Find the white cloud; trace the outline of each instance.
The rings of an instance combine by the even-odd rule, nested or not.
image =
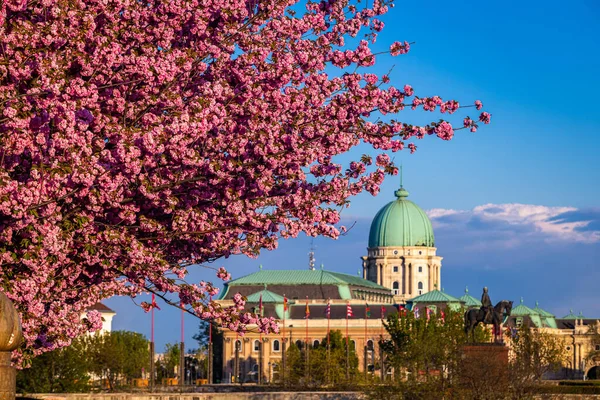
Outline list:
[[[497,232],[503,233],[494,236],[494,238],[509,247],[526,239],[542,239],[548,241],[560,240],[587,243],[593,243],[600,242],[600,231],[595,228],[600,218],[600,210],[582,211],[572,207],[551,207],[538,205],[516,204],[488,204],[477,206],[470,210],[432,209],[427,212],[437,230],[448,228],[490,233]]]

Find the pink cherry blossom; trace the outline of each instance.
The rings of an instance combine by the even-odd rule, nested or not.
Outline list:
[[[453,128],[451,124],[445,121],[444,121],[435,127],[435,132],[439,138],[440,138],[444,140],[451,140],[454,134],[454,132]]]
[[[479,118],[479,122],[480,121],[486,124],[489,124],[491,119],[491,114],[490,114],[487,112],[482,112]]]
[[[408,53],[410,49],[410,44],[406,41],[402,42],[404,43],[398,42],[394,42],[390,47],[390,52],[392,56],[395,56]]]
[[[73,338],[100,327],[99,316],[86,310],[97,302],[115,295],[136,297],[149,292],[200,317],[243,334],[250,323],[266,334],[278,330],[273,318],[260,318],[246,310],[245,298],[237,294],[231,306],[222,307],[211,300],[220,290],[210,282],[187,282],[189,268],[215,268],[217,280],[232,279],[226,269],[213,266],[219,259],[241,254],[254,258],[264,249],[276,249],[280,239],[301,235],[339,237],[340,212],[351,197],[366,191],[376,196],[386,174],[398,173],[388,154],[407,148],[412,153],[418,148],[407,140],[435,135],[448,141],[455,133],[449,120],[420,126],[396,119],[406,107],[450,114],[461,111],[458,101],[427,93],[417,96],[410,85],[399,86],[370,68],[382,56],[372,48],[384,26],[383,17],[393,4],[376,0],[369,7],[346,1],[307,2],[194,0],[187,2],[149,0],[73,1],[45,0],[39,1],[5,0],[0,4],[0,182],[0,278],[3,290],[20,312],[25,340],[23,347],[14,353],[15,361],[69,344]],[[372,146],[372,155],[343,162],[337,157],[362,143]],[[411,43],[398,40],[388,48],[392,56],[409,53]],[[492,115],[483,111],[478,120],[488,124]],[[140,307],[148,311],[159,305],[141,301]]]

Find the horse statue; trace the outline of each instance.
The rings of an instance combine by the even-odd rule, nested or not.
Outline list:
[[[475,342],[474,335],[474,331],[477,325],[480,323],[493,325],[494,338],[494,342],[497,343],[501,342],[502,334],[501,329],[501,325],[504,319],[504,317],[510,315],[512,309],[513,301],[503,300],[495,304],[493,311],[487,321],[484,321],[486,314],[485,310],[481,309],[471,309],[465,312],[465,333],[468,337],[471,333],[472,342]]]

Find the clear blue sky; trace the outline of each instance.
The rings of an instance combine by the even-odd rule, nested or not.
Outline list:
[[[479,295],[482,285],[489,286],[493,302],[506,297],[516,301],[524,295],[526,304],[533,306],[535,301],[560,317],[571,308],[600,318],[600,298],[594,284],[599,278],[600,241],[594,239],[600,231],[600,131],[598,127],[597,94],[600,90],[600,4],[594,1],[468,2],[398,2],[384,20],[386,27],[373,51],[384,50],[395,40],[416,42],[408,55],[397,57],[379,57],[376,72],[385,74],[393,64],[392,82],[399,86],[410,83],[419,95],[438,95],[469,103],[479,98],[492,115],[492,123],[473,134],[461,130],[450,143],[429,138],[415,143],[420,147],[413,156],[405,152],[395,155],[395,160],[404,164],[404,181],[413,201],[426,210],[438,208],[464,211],[456,218],[434,220],[438,252],[443,258],[443,284],[449,293],[459,296],[468,284],[472,294]],[[388,177],[379,196],[362,195],[355,198],[344,216],[356,225],[349,235],[336,241],[316,239],[318,262],[335,271],[354,273],[361,267],[359,258],[365,251],[370,220],[377,210],[390,200],[398,181]],[[256,270],[261,262],[268,269],[305,268],[309,239],[300,238],[282,243],[277,251],[263,253],[257,261],[239,257],[216,262],[215,266],[226,265],[238,278]],[[130,329],[149,335],[150,317],[137,309],[128,298],[107,299],[106,304],[115,309],[114,329]],[[164,309],[157,313],[157,351],[179,338],[178,311]],[[541,222],[510,217],[492,218],[475,207],[491,203],[498,205],[517,203],[528,206],[509,208],[513,213],[525,212],[533,206],[542,206]],[[421,123],[439,119],[439,114],[406,111],[399,118],[408,122]],[[586,225],[571,229],[573,234],[561,235],[552,230],[556,221],[567,223],[585,221]],[[191,317],[186,317],[186,348],[194,347],[191,338],[198,323]],[[194,270],[191,279],[209,279],[213,275],[204,270]],[[347,159],[370,150],[358,147]],[[566,214],[551,207],[570,207],[574,210]]]

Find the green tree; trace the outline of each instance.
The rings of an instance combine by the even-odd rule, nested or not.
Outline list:
[[[50,393],[83,392],[89,390],[90,378],[88,371],[88,365],[82,339],[77,339],[70,346],[55,350],[51,352],[45,353],[38,357],[33,359],[30,368],[17,371],[17,391],[21,393]]]
[[[445,315],[434,314],[429,318],[415,318],[414,313],[396,314],[390,315],[384,325],[390,338],[380,343],[385,354],[386,367],[392,367],[394,371],[393,381],[385,385],[370,386],[367,391],[370,397],[379,399],[383,396],[392,399],[424,399],[445,397],[450,399],[453,380],[458,378],[459,372],[463,367],[463,347],[467,342],[467,338],[464,332],[464,319],[462,311],[445,310]],[[476,341],[489,341],[489,332],[480,326],[475,331]]]
[[[209,329],[212,329],[213,355],[213,379],[215,384],[222,380],[223,360],[223,333],[215,326],[205,321],[200,321],[199,330],[192,338],[197,341],[200,347],[199,349],[197,358],[201,361],[203,371],[207,371],[208,353]]]
[[[304,377],[305,375],[303,353],[293,340],[286,351],[285,381],[285,384],[289,386],[297,386],[303,383]]]
[[[135,332],[123,331],[113,331],[108,333],[91,335],[85,339],[86,354],[90,368],[90,372],[101,378],[107,379],[109,385],[109,389],[113,390],[119,384],[129,384],[133,378],[141,378],[143,370],[148,370],[150,361],[150,357],[147,339],[141,334]]]
[[[356,377],[359,376],[358,365],[358,358],[351,339],[349,342],[350,347],[348,360],[350,381],[346,378],[346,340],[341,331],[337,330],[330,331],[330,346],[329,357],[327,353],[327,337],[323,338],[318,346],[314,347],[309,345],[307,350],[303,342],[300,349],[294,342],[290,345],[286,352],[286,368],[285,372],[286,384],[294,386],[316,386],[331,385],[340,387],[356,382]],[[306,369],[306,351],[309,351],[309,370]]]
[[[180,361],[180,347],[179,343],[172,344],[168,342],[165,347],[162,360],[158,361],[160,367],[159,372],[159,379],[166,378],[174,378],[177,374],[178,368]]]
[[[514,398],[524,398],[534,385],[539,384],[546,373],[559,370],[566,360],[566,354],[563,342],[561,338],[549,332],[523,325],[511,336],[511,349],[513,354],[510,364],[510,378],[514,395]]]

